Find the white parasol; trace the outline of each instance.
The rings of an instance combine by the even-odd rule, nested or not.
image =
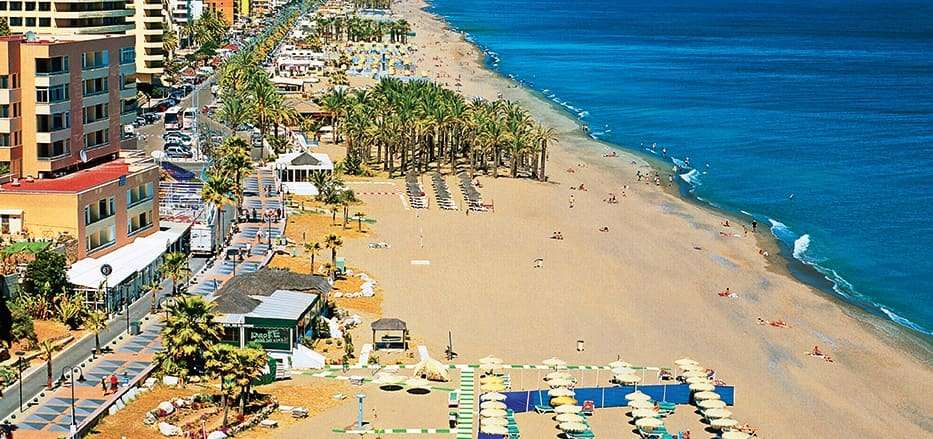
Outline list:
[[[636,391],[625,395],[625,399],[628,401],[639,400],[643,400],[647,401],[651,399],[652,398],[648,395],[640,391]]]
[[[555,413],[559,414],[570,413],[574,414],[578,413],[582,411],[582,407],[577,405],[561,405],[554,409]]]
[[[713,399],[707,399],[709,400],[704,400],[697,402],[697,406],[703,409],[719,409],[727,407],[724,401]]]

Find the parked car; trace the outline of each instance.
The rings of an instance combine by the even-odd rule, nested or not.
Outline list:
[[[191,151],[183,148],[179,146],[167,146],[165,150],[166,155],[171,158],[191,158],[193,155]]]
[[[148,113],[144,113],[143,116],[149,123],[153,123],[161,119],[161,117],[158,113],[154,112],[150,112]]]
[[[171,139],[176,139],[180,143],[191,142],[194,138],[190,135],[181,131],[172,130],[165,132],[162,136],[163,140],[169,141]]]

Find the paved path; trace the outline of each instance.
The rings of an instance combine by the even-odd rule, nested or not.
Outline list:
[[[95,410],[105,404],[110,404],[115,395],[103,396],[100,381],[102,377],[115,373],[123,383],[131,381],[152,363],[153,355],[161,349],[160,331],[162,326],[159,316],[146,322],[141,335],[119,338],[111,351],[91,361],[87,357],[94,347],[93,337],[83,339],[75,349],[67,351],[53,361],[55,379],[59,378],[63,370],[80,363],[85,381],[75,384],[75,423],[79,425]],[[70,382],[47,392],[22,414],[12,420],[19,428],[14,437],[32,439],[48,439],[66,436],[72,423]],[[200,274],[189,290],[192,294],[209,295],[235,275],[256,270],[268,261],[268,246],[257,238],[260,228],[258,224],[240,223],[239,232],[232,237],[229,249],[250,243],[254,247],[245,261],[228,270],[231,264],[217,263]],[[259,170],[256,174],[247,178],[247,195],[243,201],[267,208],[281,207],[281,196],[276,190],[277,185],[271,170]],[[24,395],[28,401],[43,391],[46,380],[45,363],[24,373]],[[145,295],[131,306],[131,320],[141,320],[150,310],[151,296]],[[102,346],[126,329],[125,320],[117,317],[101,335]],[[0,404],[7,404],[10,413],[18,410],[18,400],[14,389],[8,389],[7,397],[0,399]],[[272,237],[280,236],[284,229],[284,220],[271,223]],[[192,259],[192,271],[197,273],[204,264],[205,259]],[[167,282],[162,291],[163,296],[171,291]],[[267,222],[262,228],[264,234],[271,227]]]

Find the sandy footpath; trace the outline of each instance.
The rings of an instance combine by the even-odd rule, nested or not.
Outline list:
[[[482,68],[479,51],[424,10],[422,0],[403,0],[392,7],[411,21],[422,61],[418,69],[468,96],[496,97],[497,93],[526,105],[537,119],[561,131],[560,143],[550,148],[548,183],[480,176],[483,198],[495,204],[495,212],[475,214],[437,209],[409,210],[401,200],[402,182],[354,183],[367,215],[378,219],[376,240],[390,243],[390,249],[369,249],[364,241],[348,241],[342,251],[350,265],[364,267],[385,290],[384,315],[406,319],[409,328],[439,358],[450,330],[461,362],[493,354],[513,363],[535,363],[554,355],[576,364],[605,364],[619,357],[634,364],[670,367],[674,359],[689,356],[716,370],[718,377],[736,386],[735,419],[759,427],[761,438],[860,437],[925,437],[933,433],[933,373],[928,352],[912,356],[883,336],[884,323],[851,316],[856,313],[783,274],[760,254],[756,236],[744,233],[740,224],[722,227],[723,218],[634,177],[637,170],[649,170],[641,159],[621,152],[618,157],[603,157],[606,148],[582,135],[574,120],[529,92]],[[673,431],[691,428],[695,437],[713,437],[711,433],[698,430],[699,424],[678,415],[667,427]],[[601,437],[635,437],[622,415],[616,432]],[[815,344],[835,359],[832,363],[805,355]],[[553,437],[554,430],[530,423],[530,437]],[[787,321],[789,329],[758,324],[757,318]],[[618,205],[604,202],[611,191],[620,197]],[[720,297],[717,293],[728,288],[737,297]],[[433,199],[429,178],[424,177],[424,188]],[[585,351],[576,352],[577,339],[585,341]],[[447,177],[453,192],[457,195],[456,178]],[[543,258],[543,268],[534,268],[536,258]],[[564,240],[548,239],[557,230]],[[584,183],[587,191],[569,189]]]

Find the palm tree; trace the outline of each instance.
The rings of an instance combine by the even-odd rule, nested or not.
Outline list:
[[[314,273],[314,267],[315,257],[322,248],[321,244],[318,242],[314,242],[312,243],[305,243],[304,246],[305,250],[309,253],[310,257],[311,273]]]
[[[268,364],[268,358],[266,352],[262,349],[242,348],[234,350],[233,361],[234,366],[232,374],[234,381],[240,388],[240,413],[245,414],[246,406],[249,398],[250,390],[253,381],[259,378]]]
[[[204,371],[205,359],[204,353],[208,351],[215,343],[219,341],[223,331],[222,325],[214,320],[212,313],[214,304],[199,296],[185,296],[177,298],[167,306],[168,317],[161,332],[163,347],[157,358],[168,369],[177,368],[183,375],[200,373]]]
[[[166,54],[168,59],[174,58],[174,53],[178,46],[178,39],[177,34],[173,31],[169,30],[168,31],[169,27],[167,23],[163,23],[163,28],[168,30],[166,32],[163,32],[162,39],[162,49]]]
[[[50,389],[53,387],[53,366],[52,361],[56,348],[53,341],[50,339],[44,339],[39,344],[40,354],[42,359],[46,362],[47,374],[47,388]]]
[[[547,147],[550,142],[557,142],[558,139],[556,130],[550,127],[546,127],[539,125],[535,125],[535,139],[540,145],[540,171],[538,174],[538,178],[542,181],[546,181],[546,173]]]
[[[107,322],[106,315],[101,311],[93,311],[89,313],[84,322],[85,329],[92,331],[95,339],[95,354],[99,355],[101,351],[99,335],[106,327]]]
[[[227,400],[228,394],[232,394],[231,388],[224,388],[226,382],[233,379],[232,375],[236,366],[235,361],[235,354],[236,348],[231,345],[223,343],[218,343],[211,346],[205,353],[205,370],[210,374],[218,378],[220,382],[222,402],[224,409],[224,413],[222,421],[221,428],[226,427],[227,423],[229,405]]]
[[[180,252],[173,252],[164,254],[162,264],[159,268],[161,275],[169,278],[172,282],[172,292],[173,296],[177,294],[177,285],[179,280],[186,276],[190,275],[191,271],[188,265],[188,255]]]
[[[237,200],[238,208],[242,202],[242,195],[243,191],[242,182],[242,177],[252,171],[253,167],[253,163],[249,155],[248,146],[245,141],[237,137],[228,137],[224,141],[220,148],[221,158],[218,163],[219,170],[231,178],[230,184]]]
[[[326,237],[324,241],[325,247],[331,249],[332,258],[331,263],[333,267],[337,267],[336,266],[337,249],[341,247],[343,243],[342,239],[338,236],[334,234],[331,234]]]
[[[356,212],[355,214],[358,224],[358,231],[362,233],[362,220],[364,216],[364,212]]]
[[[236,205],[236,200],[230,194],[232,190],[232,181],[226,176],[209,173],[207,181],[204,182],[201,189],[201,198],[206,203],[217,207],[219,216],[219,223],[223,229],[223,215],[225,210],[225,206],[232,205]]]
[[[260,130],[260,138],[265,140],[267,125],[271,120],[272,122],[275,112],[274,108],[280,105],[281,96],[267,78],[265,77],[261,80],[257,80],[252,87],[253,97],[250,113],[253,119],[254,123]],[[264,158],[264,147],[260,157]]]
[[[250,107],[243,99],[238,96],[234,95],[225,98],[217,114],[218,119],[223,123],[234,130],[236,130],[242,125],[249,121],[252,117],[249,112]]]
[[[157,309],[158,299],[158,294],[162,287],[161,282],[161,278],[155,278],[148,283],[143,287],[147,294],[152,293],[151,308],[150,313],[155,313]]]

